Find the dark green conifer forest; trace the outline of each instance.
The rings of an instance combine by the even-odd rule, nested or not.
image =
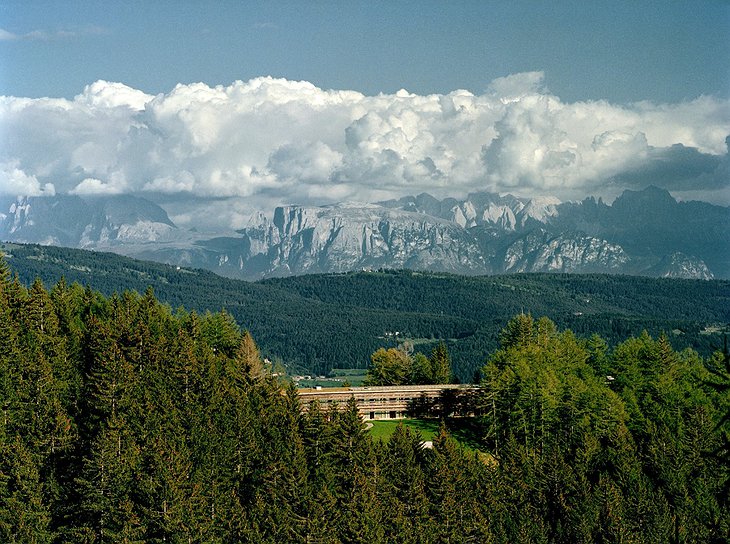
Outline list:
[[[474,381],[488,354],[499,348],[499,332],[512,317],[522,312],[548,316],[562,329],[568,328],[584,338],[598,333],[612,348],[627,338],[640,335],[644,329],[656,338],[664,331],[675,350],[690,347],[706,358],[722,346],[722,332],[730,332],[730,280],[707,281],[591,274],[523,274],[471,277],[447,274],[399,270],[310,275],[267,280],[253,283],[223,278],[208,271],[188,269],[126,258],[115,254],[39,245],[0,244],[10,267],[26,287],[39,277],[49,290],[63,275],[69,283],[77,282],[107,295],[128,290],[143,292],[151,285],[159,301],[201,313],[225,309],[240,326],[250,331],[264,356],[285,362],[290,373],[326,375],[334,368],[366,368],[374,351],[398,347],[402,340],[412,340],[416,351],[429,355],[442,341],[447,346],[454,378],[464,383]]]
[[[241,330],[230,314],[174,310],[158,301],[152,291],[107,295],[61,280],[48,290],[39,280],[25,288],[0,262],[0,541],[11,543],[111,542],[398,543],[538,542],[542,543],[645,542],[700,543],[727,542],[729,531],[730,370],[726,351],[702,357],[690,349],[675,351],[665,336],[635,335],[611,348],[599,335],[580,337],[546,319],[518,313],[501,333],[498,350],[483,355],[482,385],[472,407],[481,443],[479,452],[465,450],[450,437],[446,420],[429,450],[418,435],[401,425],[386,443],[372,440],[353,400],[341,408],[315,405],[302,415],[295,389],[270,375],[250,333]]]

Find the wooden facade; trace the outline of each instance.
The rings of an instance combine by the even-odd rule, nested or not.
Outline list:
[[[352,396],[356,400],[361,417],[366,420],[399,419],[407,417],[420,407],[435,412],[444,411],[444,398],[455,399],[474,392],[477,388],[467,385],[439,384],[435,385],[384,386],[329,388],[307,388],[298,390],[302,410],[307,411],[309,404],[316,399],[323,410],[327,410],[331,405],[336,403],[339,408],[343,408]]]

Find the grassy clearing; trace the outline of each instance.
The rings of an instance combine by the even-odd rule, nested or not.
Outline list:
[[[402,420],[386,420],[372,421],[373,426],[370,430],[371,436],[377,440],[388,441],[400,422],[414,431],[418,431],[424,441],[432,441],[438,432],[441,419],[404,419]],[[478,429],[474,420],[470,418],[450,418],[445,421],[448,431],[455,440],[468,451],[478,451],[480,447]]]
[[[438,430],[439,421],[435,420],[402,419],[404,420],[393,420],[389,421],[381,420],[371,421],[373,426],[370,430],[371,436],[377,440],[388,441],[399,424],[402,423],[414,431],[420,432],[421,438],[425,441],[432,441]]]

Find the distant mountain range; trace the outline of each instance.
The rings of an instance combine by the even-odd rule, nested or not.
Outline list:
[[[402,268],[472,274],[494,274],[524,272],[610,273],[703,279],[730,278],[730,208],[695,201],[678,203],[666,190],[650,187],[641,191],[626,191],[610,205],[591,197],[579,202],[562,203],[554,198],[522,198],[482,192],[469,194],[466,199],[438,199],[426,193],[373,204],[345,203],[320,207],[294,206],[277,207],[271,217],[262,212],[254,215],[246,228],[218,236],[177,228],[163,209],[148,200],[131,195],[89,198],[67,195],[48,197],[21,197],[0,202],[0,240],[101,250],[181,266],[205,268],[229,277],[247,279],[382,268]]]

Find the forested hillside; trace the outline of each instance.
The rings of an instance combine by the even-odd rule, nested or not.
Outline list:
[[[730,526],[728,497],[729,381],[728,355],[718,352],[705,359],[690,350],[676,352],[664,337],[637,336],[610,349],[598,335],[585,342],[547,320],[520,314],[500,333],[500,349],[485,354],[484,381],[472,407],[481,451],[470,454],[459,448],[443,426],[431,449],[425,449],[420,437],[401,427],[386,443],[372,441],[352,401],[341,411],[316,406],[302,415],[295,391],[270,377],[250,333],[241,332],[229,314],[174,311],[158,301],[150,291],[109,296],[61,281],[48,290],[37,280],[28,289],[10,277],[6,265],[0,262],[0,542],[223,542],[299,543],[586,542],[725,542]]]
[[[406,271],[390,271],[302,276],[251,283],[222,278],[209,272],[138,261],[110,254],[51,247],[4,244],[8,264],[26,286],[39,276],[48,288],[64,275],[68,283],[79,282],[109,295],[129,288],[141,293],[150,285],[158,298],[176,308],[180,306],[199,312],[225,310],[253,334],[267,358],[283,360],[291,371],[323,374],[336,367],[365,368],[373,351],[394,346],[396,337],[385,334],[399,332],[398,338],[411,338],[422,352],[429,352],[441,340],[446,342],[458,379],[469,382],[484,362],[485,355],[498,347],[498,333],[511,317],[521,312],[549,316],[558,326],[571,328],[580,337],[598,333],[612,346],[631,335],[638,335],[644,330],[656,336],[665,331],[674,348],[692,347],[705,357],[723,344],[720,334],[730,322],[730,282],[596,275],[530,274],[473,277]]]

